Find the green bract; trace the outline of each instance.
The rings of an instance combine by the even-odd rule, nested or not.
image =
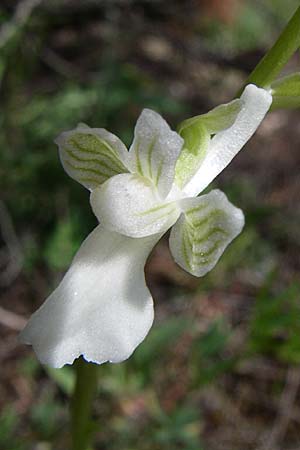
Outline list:
[[[287,108],[296,108],[300,106],[300,72],[286,76],[274,82],[271,86],[272,93],[273,99],[272,109]]]

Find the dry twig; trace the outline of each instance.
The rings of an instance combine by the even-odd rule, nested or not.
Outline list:
[[[42,0],[24,0],[19,2],[17,6],[14,14],[11,20],[3,25],[0,29],[0,49],[4,48],[6,45],[15,35],[27,22],[31,15],[34,9],[40,4]]]
[[[23,260],[23,255],[19,241],[15,231],[11,217],[7,208],[4,202],[0,199],[0,227],[2,238],[6,245],[8,254],[8,263],[6,268],[0,274],[0,285],[4,286],[8,286],[13,282],[20,272],[22,268]]]
[[[46,48],[40,57],[42,61],[46,64],[52,69],[64,77],[69,78],[79,77],[83,74],[80,71],[75,65],[70,63],[64,59],[50,48]]]
[[[0,324],[1,324],[16,331],[21,331],[24,327],[26,323],[27,322],[25,318],[15,313],[6,310],[0,306]]]
[[[279,402],[278,413],[273,425],[271,431],[264,435],[262,440],[263,444],[260,446],[259,450],[270,450],[281,449],[280,444],[285,435],[290,422],[293,416],[293,407],[296,400],[297,393],[299,389],[300,383],[300,367],[292,367],[288,369],[286,380],[286,384]]]

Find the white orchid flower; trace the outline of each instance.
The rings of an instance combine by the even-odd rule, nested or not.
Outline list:
[[[145,283],[144,266],[149,253],[164,233],[171,227],[170,250],[176,262],[185,270],[196,276],[202,276],[213,268],[227,246],[243,230],[244,218],[242,211],[231,204],[222,191],[214,190],[205,195],[198,196],[230,162],[253,134],[263,119],[271,104],[272,98],[268,92],[253,85],[247,85],[240,99],[214,109],[210,113],[185,121],[179,131],[180,135],[173,131],[159,114],[148,109],[143,110],[136,124],[133,143],[128,151],[118,138],[104,129],[93,129],[81,124],[74,130],[62,133],[57,140],[62,163],[67,173],[91,191],[91,206],[100,223],[83,243],[61,283],[38,311],[34,313],[21,335],[22,341],[32,345],[41,362],[57,368],[70,364],[81,355],[87,360],[101,364],[107,361],[116,363],[127,359],[146,336],[153,322],[153,300]]]

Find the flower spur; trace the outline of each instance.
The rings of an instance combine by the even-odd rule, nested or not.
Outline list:
[[[67,173],[91,191],[90,201],[93,210],[100,223],[82,244],[63,280],[46,301],[32,316],[21,335],[23,342],[32,345],[41,362],[57,368],[71,363],[81,355],[87,360],[100,364],[108,361],[116,363],[127,359],[146,336],[152,324],[154,314],[152,297],[145,283],[144,266],[150,252],[165,232],[172,227],[169,241],[171,252],[176,262],[185,270],[196,276],[203,276],[214,267],[227,246],[242,230],[244,223],[243,212],[230,203],[224,193],[216,189],[207,194],[197,197],[230,162],[254,133],[270,107],[272,100],[270,93],[253,85],[248,85],[240,98],[228,104],[219,106],[209,113],[184,121],[179,129],[179,134],[173,131],[159,114],[148,109],[143,110],[136,124],[133,141],[129,151],[117,137],[103,129],[94,129],[80,123],[75,130],[62,133],[57,140],[61,161]]]

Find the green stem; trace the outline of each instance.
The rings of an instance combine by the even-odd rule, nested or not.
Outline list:
[[[261,60],[249,76],[245,84],[253,83],[262,87],[268,87],[277,76],[295,52],[300,46],[300,5],[275,43],[272,47]]]
[[[78,359],[75,364],[76,376],[76,381],[73,396],[71,403],[71,423],[72,445],[72,450],[87,450],[89,447],[91,439],[91,424],[90,422],[92,406],[92,401],[96,393],[97,384],[98,366],[95,364],[89,363],[82,359]]]

